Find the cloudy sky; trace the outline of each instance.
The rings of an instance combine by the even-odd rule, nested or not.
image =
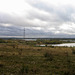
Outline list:
[[[58,38],[56,37],[67,38],[65,37],[70,38],[75,37],[75,0],[0,0],[0,37],[4,37],[6,36],[11,37],[9,36],[15,37],[13,36],[19,37],[23,37],[24,29],[25,27],[26,31],[26,37],[30,37],[28,38],[35,37],[49,37]]]

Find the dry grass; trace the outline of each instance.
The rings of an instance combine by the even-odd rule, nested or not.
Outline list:
[[[14,43],[16,47],[13,48],[12,43],[1,43],[0,46],[0,75],[12,75],[10,74],[15,75],[19,75],[21,73],[23,75],[24,75],[24,71],[27,75],[67,75],[65,74],[70,75],[75,75],[75,70],[74,72],[75,66],[75,56],[72,52],[72,48],[64,47],[53,47],[55,48],[47,47],[36,47],[28,45],[25,44],[25,45],[21,43],[18,43],[16,46],[16,43]],[[53,60],[49,61],[45,60],[48,58],[49,58],[50,54],[49,55],[47,58],[43,55],[47,53],[51,53],[51,55],[53,58]]]

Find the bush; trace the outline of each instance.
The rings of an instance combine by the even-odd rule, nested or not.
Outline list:
[[[22,53],[23,49],[19,49],[18,54],[21,55],[22,55]]]
[[[0,43],[6,43],[6,41],[2,39],[0,39]]]
[[[53,57],[52,53],[48,52],[47,51],[44,55],[45,58],[46,56],[47,60],[52,61],[53,59]]]
[[[72,50],[72,54],[75,54],[75,49],[73,47]]]
[[[1,69],[4,65],[2,64],[0,64]]]
[[[19,75],[24,75],[28,73],[29,72],[29,68],[30,67],[26,66],[23,65],[19,72]]]
[[[75,75],[75,71],[73,70],[69,70],[67,71],[66,71],[62,74],[65,75]]]

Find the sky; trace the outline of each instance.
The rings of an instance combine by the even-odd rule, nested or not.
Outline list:
[[[25,29],[26,37],[30,38],[34,37],[33,38],[37,37],[41,38],[39,37],[45,38],[43,37],[48,38],[75,38],[75,0],[0,0],[0,37],[23,37],[24,33],[24,27]]]

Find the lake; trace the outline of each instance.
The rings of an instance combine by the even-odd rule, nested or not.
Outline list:
[[[75,43],[64,43],[62,44],[54,44],[51,46],[62,46],[73,47],[75,46]]]
[[[74,47],[75,45],[75,43],[64,43],[62,44],[47,44],[48,48],[50,46],[56,46],[63,47],[61,46],[70,47]],[[44,44],[40,44],[42,45],[37,45],[35,46],[45,47],[47,45]]]

